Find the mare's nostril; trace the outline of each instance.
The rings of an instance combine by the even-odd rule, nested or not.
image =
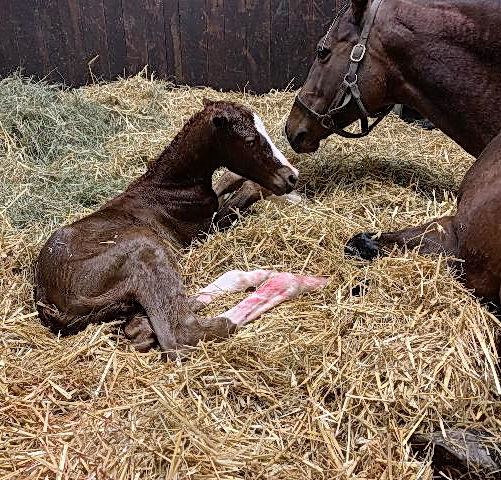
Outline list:
[[[288,180],[291,185],[295,185],[296,184],[298,179],[296,175],[292,174],[288,177]]]
[[[305,139],[307,135],[307,131],[306,130],[302,130],[298,132],[294,140],[294,142],[296,145],[300,145]]]

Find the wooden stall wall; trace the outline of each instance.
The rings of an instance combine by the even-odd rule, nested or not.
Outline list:
[[[0,75],[5,75],[21,67],[25,74],[43,77],[72,86],[84,85],[89,81],[90,73],[101,79],[113,79],[120,75],[136,74],[147,65],[159,77],[190,85],[208,85],[216,88],[262,92],[275,88],[285,88],[293,79],[298,86],[307,74],[317,40],[327,28],[335,10],[341,4],[340,0],[0,0]]]

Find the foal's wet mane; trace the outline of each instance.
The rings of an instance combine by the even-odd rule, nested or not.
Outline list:
[[[204,100],[205,108],[197,112],[187,120],[183,127],[176,135],[169,145],[165,148],[161,155],[149,165],[146,175],[150,178],[157,175],[161,172],[172,167],[174,162],[178,162],[198,153],[199,150],[204,150],[207,156],[204,161],[197,162],[197,167],[201,169],[205,165],[210,174],[211,169],[210,154],[215,145],[201,143],[209,137],[211,125],[210,124],[212,115],[218,115],[229,121],[235,120],[239,117],[245,117],[249,124],[253,124],[253,113],[245,106],[225,101],[217,101],[213,102]],[[192,171],[192,177],[200,176],[201,171]]]

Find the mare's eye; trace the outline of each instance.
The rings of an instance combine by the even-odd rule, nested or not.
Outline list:
[[[255,145],[256,141],[256,137],[254,136],[248,136],[250,137],[246,137],[245,141],[246,143],[249,147],[253,147]]]
[[[321,46],[317,48],[317,56],[319,60],[324,60],[330,55],[331,51],[329,48],[322,46]]]

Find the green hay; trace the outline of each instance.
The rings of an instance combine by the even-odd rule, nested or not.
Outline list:
[[[100,167],[111,163],[110,153],[106,147],[106,140],[128,129],[143,131],[166,124],[165,115],[160,114],[153,100],[139,115],[127,116],[87,98],[78,90],[70,91],[58,86],[32,80],[16,75],[0,81],[0,163],[2,167],[0,179],[0,202],[9,221],[16,227],[23,228],[35,222],[46,224],[59,224],[73,211],[88,208],[95,208],[124,188],[128,182],[119,171],[107,173]],[[131,160],[129,167],[137,166],[144,167],[144,158],[139,156]],[[96,177],[96,172],[101,170],[101,176]]]

